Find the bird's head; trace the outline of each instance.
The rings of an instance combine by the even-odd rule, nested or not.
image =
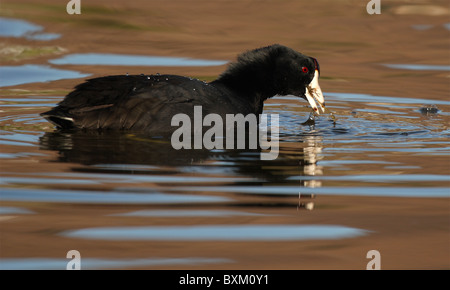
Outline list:
[[[264,47],[245,52],[239,55],[236,63],[231,63],[226,71],[221,75],[217,81],[223,83],[237,91],[252,97],[257,96],[262,96],[257,98],[258,101],[263,101],[276,95],[293,95],[304,98],[310,105],[317,115],[325,111],[325,104],[323,95],[320,87],[318,81],[320,73],[319,63],[316,59],[305,55],[283,45],[275,44],[273,45]]]
[[[304,55],[286,47],[280,46],[277,55],[273,59],[275,60],[274,81],[278,95],[292,95],[304,98],[309,104],[316,114],[319,114],[325,112],[325,102],[322,91],[319,85],[320,67],[317,59]]]

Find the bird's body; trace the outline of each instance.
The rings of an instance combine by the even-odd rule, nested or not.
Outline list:
[[[92,79],[79,85],[56,108],[44,114],[52,122],[67,129],[81,128],[86,129],[107,129],[118,130],[123,129],[143,131],[150,133],[163,133],[171,130],[170,126],[172,117],[176,114],[183,113],[189,116],[193,114],[193,106],[202,106],[204,114],[213,113],[227,113],[240,112],[247,114],[255,111],[250,104],[239,102],[239,98],[233,97],[224,97],[231,94],[227,88],[219,85],[211,85],[196,79],[172,75],[118,75]],[[215,107],[220,107],[220,112],[216,112]],[[68,124],[59,124],[66,120]]]
[[[174,115],[181,113],[192,116],[194,106],[201,106],[204,114],[216,113],[224,118],[226,114],[261,114],[263,110],[263,101],[277,94],[284,95],[290,94],[305,98],[314,107],[310,97],[306,97],[309,93],[309,86],[317,76],[318,64],[316,60],[301,54],[281,45],[274,45],[247,52],[239,56],[237,62],[230,65],[228,69],[215,81],[208,83],[195,79],[173,75],[123,75],[109,76],[91,79],[79,85],[56,107],[41,115],[61,129],[130,130],[144,131],[148,133],[168,133],[176,129],[170,125]],[[319,99],[312,95],[323,109],[323,98],[320,93]]]

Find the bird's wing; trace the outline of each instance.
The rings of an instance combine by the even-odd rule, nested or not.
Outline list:
[[[169,105],[188,103],[193,101],[192,88],[192,83],[188,86],[183,86],[189,79],[182,77],[148,76],[108,76],[89,80],[79,85],[55,108],[48,112],[41,114],[48,119],[53,118],[52,122],[62,127],[64,122],[68,123],[72,122],[72,126],[77,128],[96,129],[104,128],[115,129],[144,129],[153,123],[154,118],[160,118],[160,113],[165,106]],[[59,119],[62,123],[58,124]]]

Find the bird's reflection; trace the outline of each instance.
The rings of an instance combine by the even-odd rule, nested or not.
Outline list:
[[[160,136],[150,136],[128,132],[106,132],[88,131],[64,132],[56,131],[47,133],[40,139],[41,149],[59,151],[59,157],[57,161],[77,163],[85,165],[104,164],[140,164],[162,166],[177,166],[186,165],[205,160],[215,153],[208,150],[175,150],[171,145],[169,138]]]
[[[303,167],[303,172],[305,176],[319,176],[323,175],[322,167],[317,164],[321,157],[322,147],[322,136],[305,136],[304,141],[304,150],[303,148],[304,155],[302,167]],[[312,179],[304,182],[304,186],[311,187],[321,187],[321,181],[319,180]]]
[[[121,173],[127,173],[127,164],[131,173],[136,173],[136,165],[144,165],[148,167],[175,168],[171,173],[176,173],[179,169],[189,167],[208,165],[206,171],[214,167],[214,173],[235,177],[252,177],[251,186],[272,186],[299,186],[299,193],[301,197],[301,187],[321,187],[321,182],[310,177],[322,175],[321,167],[316,164],[321,157],[322,143],[320,136],[297,136],[287,142],[280,141],[280,152],[278,158],[271,160],[260,160],[260,149],[221,150],[196,149],[186,150],[182,149],[178,150],[173,148],[168,137],[155,137],[129,132],[64,132],[56,131],[47,133],[40,138],[40,149],[58,151],[58,157],[56,161],[82,164],[87,166],[77,167],[76,171],[112,173],[104,166],[91,166],[95,165],[120,165]],[[303,195],[299,204],[303,208],[312,209],[312,203],[303,201],[307,196]]]

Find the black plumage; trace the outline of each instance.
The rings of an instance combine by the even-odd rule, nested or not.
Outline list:
[[[203,114],[215,113],[224,117],[227,114],[261,114],[263,110],[263,101],[276,95],[293,95],[305,98],[305,93],[314,76],[315,70],[318,70],[318,64],[315,59],[304,55],[282,45],[273,45],[242,53],[216,80],[209,83],[187,77],[172,75],[119,75],[94,78],[76,86],[56,107],[41,115],[61,129],[130,130],[137,130],[149,133],[167,133],[177,129],[171,125],[171,118],[180,112],[192,117],[194,106],[202,106]]]

